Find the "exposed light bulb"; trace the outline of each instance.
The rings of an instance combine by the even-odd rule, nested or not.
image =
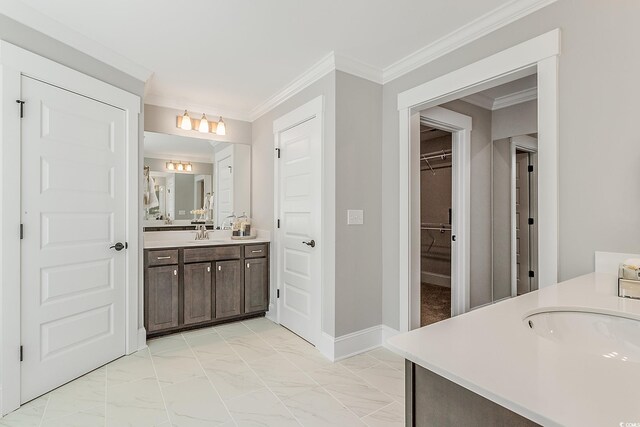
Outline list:
[[[226,126],[221,116],[217,124],[216,130],[216,134],[221,135],[226,135]]]
[[[167,162],[166,164],[166,168],[169,170],[175,170],[175,166],[173,162]]]
[[[184,165],[182,163],[178,163],[177,166],[177,170],[179,171],[183,171],[184,169]]]
[[[191,119],[187,111],[186,109],[182,117],[181,125],[181,129],[186,130],[192,130],[192,124]]]
[[[205,114],[203,113],[202,117],[200,120],[198,131],[202,133],[209,133],[209,123],[207,119]]]
[[[192,170],[192,166],[189,162],[187,165],[186,163],[185,169],[186,167],[186,171],[191,172]]]

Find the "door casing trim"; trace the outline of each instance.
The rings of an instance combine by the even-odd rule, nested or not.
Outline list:
[[[544,173],[538,173],[538,187],[539,197],[538,206],[539,228],[545,230],[544,235],[539,235],[538,248],[539,288],[557,283],[558,261],[558,60],[560,53],[560,29],[555,29],[400,93],[397,97],[399,116],[399,138],[398,151],[399,155],[398,286],[398,323],[401,333],[411,329],[410,301],[412,284],[411,232],[413,195],[411,184],[411,118],[416,112],[451,101],[518,78],[538,72],[538,165],[543,165]]]
[[[139,327],[139,262],[142,257],[139,242],[139,189],[142,171],[139,165],[139,116],[141,109],[140,97],[6,42],[0,39],[0,91],[2,103],[0,107],[0,168],[0,278],[2,284],[0,306],[0,378],[2,382],[2,392],[0,404],[0,415],[6,414],[20,407],[21,370],[19,351],[21,336],[20,290],[21,286],[20,272],[21,258],[19,229],[21,220],[20,204],[21,188],[20,179],[15,178],[21,176],[21,128],[20,119],[15,101],[21,98],[21,76],[24,75],[113,106],[126,112],[126,240],[128,244],[125,265],[126,295],[125,310],[126,314],[125,351],[129,354],[138,350],[140,337],[144,336]]]

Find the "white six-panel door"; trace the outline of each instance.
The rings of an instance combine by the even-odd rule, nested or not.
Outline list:
[[[226,218],[233,213],[233,194],[234,190],[233,173],[233,147],[232,146],[220,153],[220,157],[216,156],[216,185],[217,189],[216,193],[217,217],[216,217],[218,225],[222,225]],[[237,213],[239,216],[241,213]]]
[[[125,354],[125,250],[117,251],[109,247],[125,239],[126,192],[125,177],[126,158],[125,147],[126,115],[123,110],[26,77],[22,77],[22,91],[26,112],[22,122],[22,220],[24,232],[21,248],[21,336],[24,357],[21,373],[21,401],[25,402]]]
[[[320,215],[321,203],[321,138],[320,119],[315,117],[280,133],[277,140],[281,155],[278,161],[278,199],[280,226],[278,230],[278,260],[279,318],[281,324],[311,343],[316,344],[318,327],[320,315],[318,311],[321,285],[321,252],[322,248]]]

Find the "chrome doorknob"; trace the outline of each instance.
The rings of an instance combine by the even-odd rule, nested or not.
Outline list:
[[[314,248],[316,244],[314,239],[310,241],[305,241],[301,242],[303,243],[313,248]]]

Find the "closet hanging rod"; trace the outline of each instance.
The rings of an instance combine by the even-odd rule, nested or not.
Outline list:
[[[442,233],[449,231],[450,232],[452,231],[451,228],[441,227],[421,227],[421,230],[426,230],[439,231]]]
[[[423,160],[440,159],[444,160],[447,157],[452,155],[452,151],[450,150],[442,150],[434,152],[421,154],[420,158]]]

